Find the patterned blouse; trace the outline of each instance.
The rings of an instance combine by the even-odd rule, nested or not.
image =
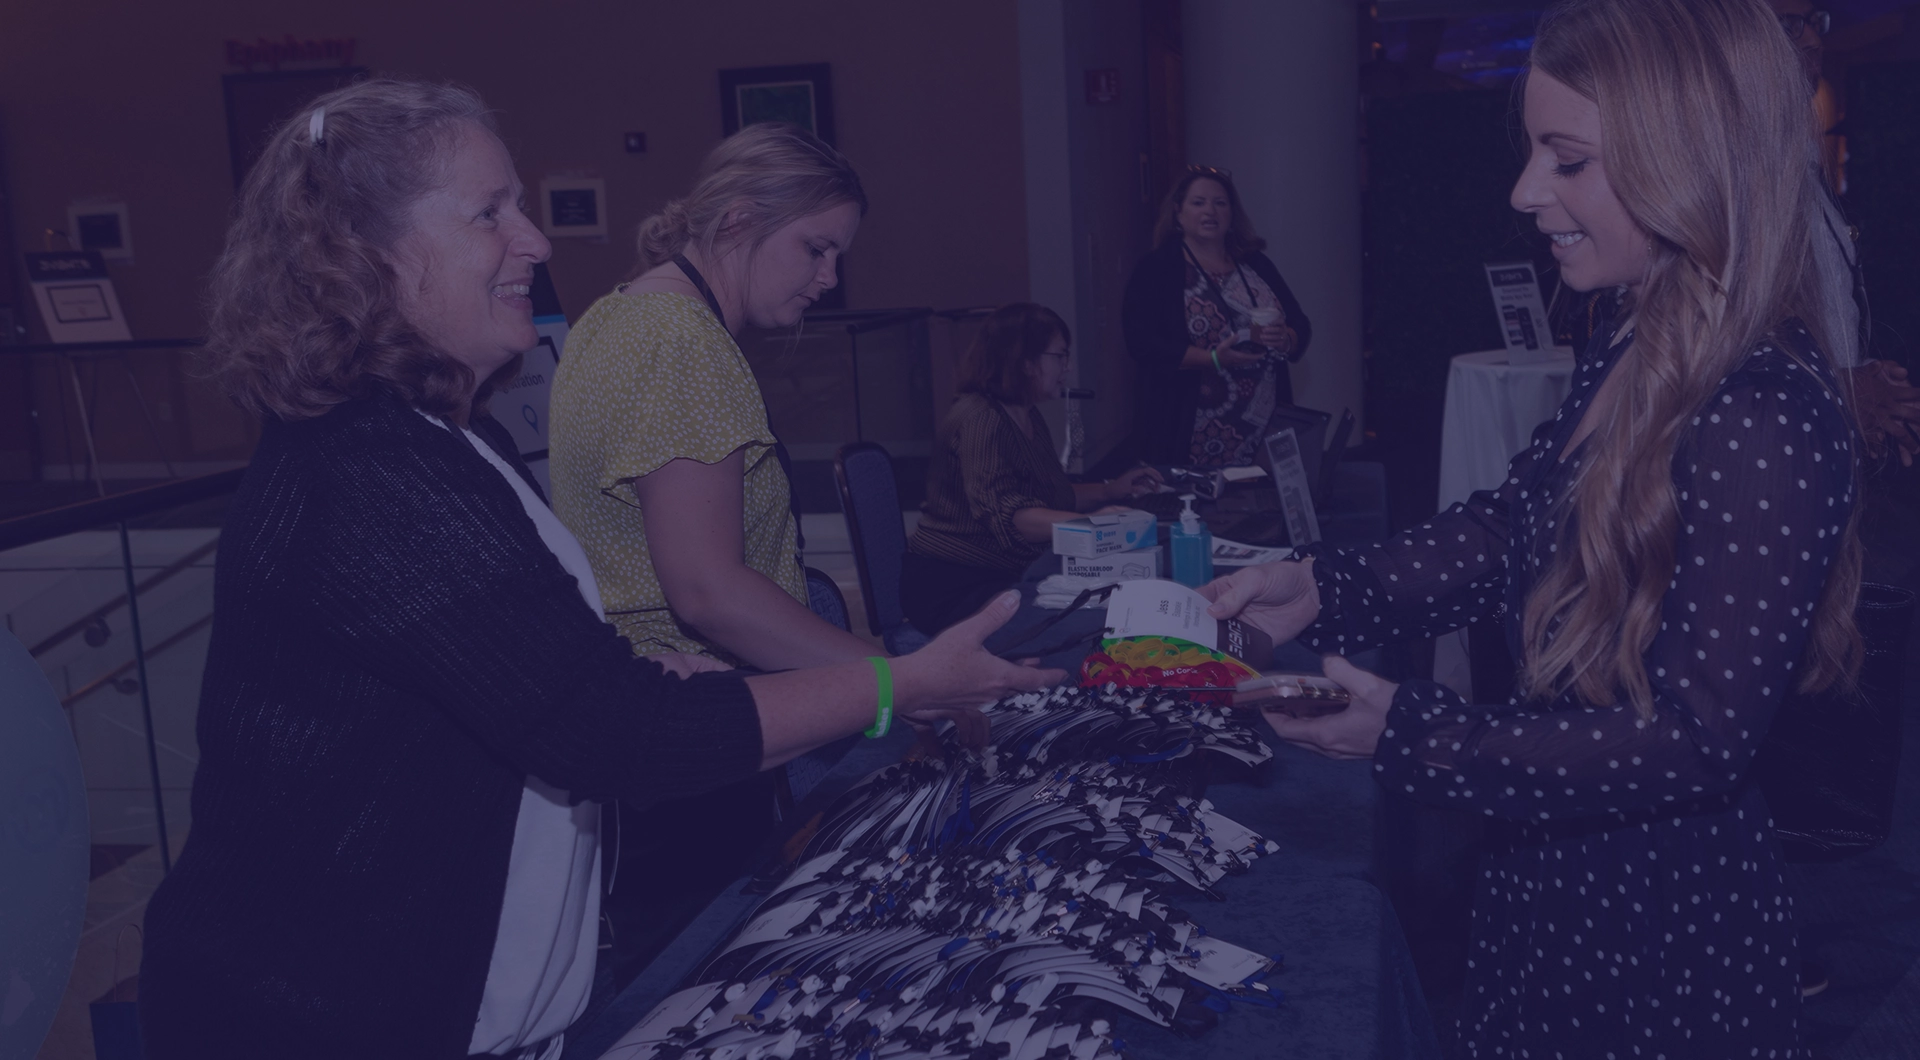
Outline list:
[[[1030,405],[1019,414],[1027,421],[1025,432],[1014,421],[1015,412],[979,393],[960,394],[938,433],[930,461],[922,517],[908,547],[915,553],[976,568],[1021,571],[1048,547],[1022,538],[1012,519],[1018,510],[1039,507],[1073,512],[1077,505],[1073,486],[1060,465],[1046,420]]]
[[[794,551],[796,531],[789,504],[789,483],[774,452],[775,442],[758,384],[737,344],[703,302],[671,292],[636,294],[613,293],[597,301],[571,330],[552,390],[550,448],[553,509],[584,547],[600,586],[607,617],[641,654],[668,651],[699,653],[737,663],[733,656],[679,622],[671,612],[648,550],[644,518],[632,487],[634,481],[681,457],[713,464],[744,447],[744,563],[805,604],[805,582]]]
[[[1399,685],[1374,757],[1377,780],[1412,799],[1487,814],[1494,828],[1476,891],[1460,1055],[1472,1057],[1803,1057],[1797,1038],[1799,964],[1789,891],[1765,801],[1746,773],[1807,650],[1810,623],[1855,501],[1851,432],[1826,363],[1798,321],[1788,321],[1754,350],[1698,412],[1672,463],[1674,494],[1681,508],[1671,585],[1662,602],[1662,624],[1643,657],[1655,700],[1651,719],[1622,702],[1587,704],[1568,692],[1549,702],[1470,703],[1431,680]],[[1361,550],[1323,552],[1313,571],[1322,593],[1322,619],[1301,638],[1313,648],[1343,652],[1501,617],[1518,658],[1519,623],[1528,592],[1579,514],[1566,506],[1579,472],[1580,449],[1562,460],[1575,425],[1618,357],[1619,347],[1582,358],[1567,402],[1512,462],[1509,480],[1395,539]]]
[[[1210,366],[1202,370],[1189,460],[1197,466],[1240,466],[1254,463],[1275,405],[1292,402],[1285,359],[1271,354],[1255,365],[1218,371]],[[1203,348],[1240,346],[1253,308],[1270,307],[1281,313],[1277,323],[1287,324],[1285,311],[1272,290],[1251,268],[1239,267],[1222,274],[1209,275],[1189,259],[1185,295],[1190,343]]]

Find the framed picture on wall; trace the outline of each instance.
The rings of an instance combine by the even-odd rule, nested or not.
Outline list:
[[[256,73],[231,73],[223,75],[223,91],[227,120],[230,158],[235,187],[239,187],[273,132],[288,118],[322,94],[351,83],[367,75],[367,68],[346,66]]]
[[[789,122],[808,130],[829,144],[836,144],[831,89],[830,63],[730,69],[719,72],[723,135],[729,136],[748,125],[769,121]]]

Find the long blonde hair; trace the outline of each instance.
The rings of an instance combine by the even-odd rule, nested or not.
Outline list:
[[[670,260],[691,243],[697,243],[704,254],[711,254],[729,211],[742,210],[748,215],[742,228],[731,237],[754,247],[781,227],[797,219],[850,202],[865,216],[869,203],[858,175],[845,157],[805,129],[786,123],[757,123],[739,131],[716,146],[705,159],[687,196],[671,201],[641,224],[638,233],[638,263],[634,277]]]
[[[1770,10],[1759,0],[1569,0],[1550,11],[1539,28],[1529,65],[1596,103],[1601,118],[1604,168],[1625,211],[1654,242],[1650,271],[1623,309],[1634,331],[1631,355],[1615,368],[1623,387],[1609,416],[1595,428],[1571,501],[1579,518],[1565,521],[1552,561],[1526,601],[1522,692],[1541,699],[1571,691],[1587,703],[1613,702],[1623,691],[1643,717],[1651,717],[1653,698],[1643,656],[1661,626],[1661,603],[1673,576],[1680,517],[1670,469],[1693,416],[1757,343],[1789,316],[1801,318],[1834,365],[1854,364],[1854,337],[1841,310],[1850,296],[1849,279],[1818,268],[1813,241],[1822,212],[1812,108],[1797,57]],[[1858,535],[1851,522],[1813,620],[1800,689],[1808,692],[1852,679],[1861,649],[1852,613],[1861,574]]]

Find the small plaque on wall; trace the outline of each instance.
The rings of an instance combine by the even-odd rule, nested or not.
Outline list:
[[[579,236],[604,238],[608,233],[605,208],[605,180],[597,178],[578,178],[550,177],[541,182],[541,196],[545,211],[545,233],[551,238]]]

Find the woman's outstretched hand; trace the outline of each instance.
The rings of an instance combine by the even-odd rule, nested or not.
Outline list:
[[[1290,640],[1319,617],[1320,607],[1318,588],[1313,578],[1309,561],[1283,561],[1248,567],[1202,586],[1197,591],[1212,603],[1208,613],[1216,619],[1239,618],[1269,634],[1277,645]]]
[[[1313,718],[1295,718],[1275,712],[1267,712],[1265,716],[1276,734],[1284,741],[1336,759],[1372,758],[1385,726],[1385,720],[1398,686],[1353,665],[1342,656],[1328,655],[1323,658],[1323,674],[1349,691],[1351,703],[1344,711]]]
[[[1142,466],[1124,472],[1105,483],[1104,492],[1107,500],[1122,501],[1158,491],[1164,481],[1157,469]]]
[[[726,671],[733,668],[724,662],[707,656],[672,651],[645,655],[643,658],[661,665],[666,672],[683,679],[700,672]]]
[[[927,722],[954,720],[962,743],[977,747],[985,742],[988,725],[978,708],[1012,693],[1056,686],[1066,677],[1064,670],[1039,668],[1029,663],[1011,663],[985,651],[984,640],[1007,622],[1019,608],[1019,592],[1009,591],[998,595],[976,614],[950,627],[918,652],[892,660],[897,708],[904,719]]]

